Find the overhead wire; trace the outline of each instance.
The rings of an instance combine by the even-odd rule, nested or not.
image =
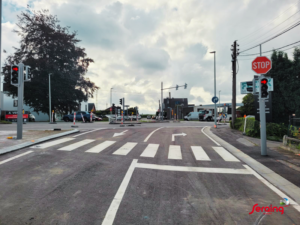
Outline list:
[[[247,35],[240,38],[237,40],[242,40],[246,38],[247,39],[246,37],[248,37],[254,33],[257,33],[257,30],[261,30],[263,28],[267,26],[274,21],[277,20],[278,16],[279,17],[287,11],[293,7],[295,7],[299,2],[299,0],[297,2],[297,3],[291,6],[278,15],[275,19],[273,19],[266,23],[265,24],[254,31],[248,34]]]
[[[259,46],[260,45],[268,42],[285,33],[300,25],[300,19],[298,22],[287,28],[283,31],[268,39],[262,42],[261,43],[254,46],[245,50],[239,52],[241,53],[252,49]]]
[[[298,11],[288,18],[274,27],[258,37],[257,37],[253,39],[248,43],[244,45],[247,46],[251,44],[256,40],[259,40],[260,39],[267,34],[276,28],[281,25],[292,17],[300,12],[300,10],[298,10]],[[298,18],[293,21],[294,22],[300,18]]]
[[[295,42],[285,46],[283,46],[279,48],[274,49],[263,52],[262,53],[266,53],[271,52],[275,50],[278,50],[292,45],[300,42],[300,41],[296,41],[298,42]],[[239,55],[237,56],[248,56],[261,54],[259,53],[253,53],[253,54]],[[299,46],[297,45],[298,46],[293,46],[292,48]]]

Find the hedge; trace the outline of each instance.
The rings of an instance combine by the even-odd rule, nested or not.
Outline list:
[[[270,140],[272,136],[274,140],[278,139],[282,139],[283,136],[287,134],[288,129],[287,126],[282,123],[283,124],[271,123],[267,123],[266,125],[266,129],[267,137],[270,137]],[[247,118],[246,128],[245,132],[247,136],[256,137],[260,137],[260,123],[253,118]],[[235,129],[236,129],[243,132],[244,130],[244,125],[245,119],[243,118],[237,118],[235,122],[234,130]],[[232,128],[232,123],[230,123],[230,127]]]

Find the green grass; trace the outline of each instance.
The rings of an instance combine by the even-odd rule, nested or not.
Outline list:
[[[12,124],[12,122],[8,121],[1,120],[0,123],[1,124]]]

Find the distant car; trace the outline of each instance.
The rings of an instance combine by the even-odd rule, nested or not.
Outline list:
[[[75,120],[78,121],[83,121],[84,118],[85,123],[86,122],[90,122],[90,113],[86,111],[77,111],[76,114],[76,116]],[[74,119],[74,113],[71,114],[63,116],[62,120],[64,120],[66,122],[72,122]],[[95,114],[92,114],[92,121],[95,121],[95,116],[96,118]],[[83,119],[82,118],[83,116]]]
[[[151,119],[152,118],[149,114],[147,117],[147,119]]]

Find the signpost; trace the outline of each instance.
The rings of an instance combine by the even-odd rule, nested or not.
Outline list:
[[[217,98],[219,97],[215,96],[212,98],[212,102],[215,103],[217,103],[219,99]]]
[[[258,74],[265,74],[269,71],[271,70],[272,66],[271,60],[264,56],[262,56],[255,58],[252,62],[252,70]]]

